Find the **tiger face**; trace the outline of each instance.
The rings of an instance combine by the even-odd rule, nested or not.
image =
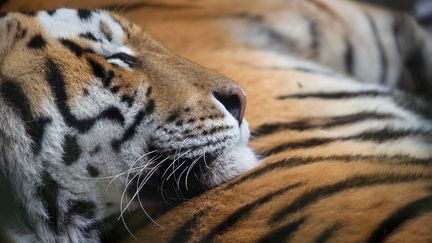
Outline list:
[[[257,162],[253,152],[247,146],[249,131],[247,123],[243,117],[247,98],[241,87],[225,77],[182,58],[169,51],[137,26],[118,16],[102,11],[59,9],[53,11],[30,13],[9,13],[0,19],[0,64],[1,78],[0,107],[2,115],[0,119],[1,166],[14,185],[21,201],[35,220],[39,219],[36,229],[41,239],[57,239],[45,232],[71,235],[70,230],[87,229],[85,236],[77,233],[86,239],[96,234],[88,228],[119,209],[119,204],[127,205],[138,197],[144,201],[160,197],[169,198],[187,197],[225,181],[253,167]]]

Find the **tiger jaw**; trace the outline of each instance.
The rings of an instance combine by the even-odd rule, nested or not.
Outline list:
[[[206,183],[211,187],[221,184],[251,169],[257,165],[259,161],[258,160],[252,149],[247,146],[250,136],[250,132],[247,121],[243,120],[242,124],[240,126],[240,139],[237,145],[236,145],[231,149],[222,154],[223,155],[219,157],[213,161],[206,179]]]
[[[190,153],[190,149],[186,148],[173,151],[162,147],[160,143],[150,145],[147,150],[149,155],[146,161],[149,165],[147,170],[130,175],[130,181],[128,191],[131,196],[139,196],[141,201],[170,200],[175,201],[188,199],[197,195],[210,188],[225,182],[254,167],[258,162],[255,155],[251,149],[247,146],[250,134],[248,123],[244,119],[241,125],[232,131],[235,141],[229,141],[225,143],[215,144],[211,148],[203,146],[195,153]]]

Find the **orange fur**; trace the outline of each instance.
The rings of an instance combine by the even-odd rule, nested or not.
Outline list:
[[[280,160],[292,158],[309,158],[334,155],[378,155],[372,158],[366,157],[351,161],[336,160],[331,158],[316,162],[273,171],[228,189],[229,183],[212,190],[169,211],[156,219],[160,227],[152,223],[134,233],[138,239],[148,242],[165,242],[172,239],[178,229],[198,212],[203,211],[191,233],[190,242],[198,241],[227,217],[249,203],[286,186],[300,184],[268,203],[262,205],[215,239],[221,242],[253,242],[260,239],[270,232],[302,218],[306,219],[290,239],[294,242],[313,241],[328,228],[334,226],[336,231],[331,237],[332,242],[362,242],[368,239],[375,228],[385,219],[400,208],[414,201],[432,195],[432,169],[429,162],[425,164],[405,164],[410,158],[396,156],[405,153],[414,154],[417,159],[431,159],[430,143],[422,147],[417,142],[397,140],[392,143],[381,144],[372,142],[338,141],[309,149],[294,149],[266,158],[256,171]],[[333,78],[286,69],[273,69],[265,63],[277,63],[278,56],[270,52],[251,48],[231,38],[223,28],[225,21],[216,16],[227,16],[245,13],[254,14],[266,12],[282,6],[297,6],[280,0],[274,6],[263,1],[246,2],[242,1],[162,1],[152,3],[157,7],[144,7],[137,10],[124,11],[119,7],[119,12],[137,23],[175,52],[205,66],[213,69],[237,81],[245,88],[248,95],[248,106],[246,117],[253,129],[266,122],[284,121],[296,121],[312,117],[317,124],[323,123],[329,115],[335,116],[346,114],[361,107],[370,106],[377,110],[381,108],[368,99],[352,100],[344,102],[309,99],[285,102],[275,101],[274,96],[311,90],[322,90],[333,84]],[[294,212],[276,224],[268,224],[270,217],[304,193],[348,179],[368,175],[394,175],[419,176],[416,180],[355,188],[320,200]],[[141,57],[149,59],[149,64],[167,76],[149,77],[160,80],[166,77],[170,80],[159,84],[161,88],[172,87],[163,96],[173,98],[171,102],[186,103],[197,91],[192,84],[207,82],[217,86],[219,82],[229,82],[220,76],[197,68],[197,72],[184,75],[172,70],[164,70],[165,66],[151,61],[144,51]],[[360,127],[342,127],[329,130],[317,128],[305,131],[286,131],[254,140],[250,143],[259,153],[282,142],[299,141],[310,138],[327,138],[360,132]],[[432,213],[429,212],[406,223],[389,238],[387,242],[432,242]],[[312,15],[318,12],[326,25],[332,25],[339,14],[332,12],[326,14],[328,1],[320,1],[324,4],[308,10]],[[133,46],[140,50],[148,48],[148,40],[132,39]],[[358,33],[345,33],[344,27],[350,23],[336,21],[337,28],[335,32],[341,31],[345,35],[358,35]],[[42,1],[43,8],[58,7],[61,1],[55,3]],[[175,54],[168,53],[166,63],[176,62]],[[69,6],[76,7],[82,4],[78,1],[63,1]],[[385,12],[371,9],[367,10],[385,16]],[[32,104],[40,104],[41,99],[36,96]],[[42,6],[34,3],[28,8],[38,8]],[[102,7],[99,3],[92,3],[91,7]],[[178,9],[163,8],[174,4]],[[71,88],[71,93],[78,92],[79,88]],[[174,91],[186,94],[182,96],[175,95]],[[158,44],[149,44],[153,48],[158,48]],[[15,7],[6,4],[6,9]],[[36,87],[28,87],[29,92]],[[181,82],[187,80],[188,86]],[[82,79],[76,75],[75,80]],[[239,177],[232,182],[243,179]],[[132,239],[125,242],[136,242]]]

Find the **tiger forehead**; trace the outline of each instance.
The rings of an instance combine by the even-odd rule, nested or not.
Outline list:
[[[118,45],[122,45],[127,37],[124,30],[125,27],[121,25],[119,21],[108,12],[100,10],[89,10],[61,9],[50,12],[39,12],[36,17],[39,23],[45,28],[47,33],[53,37],[57,38],[62,37],[81,37],[87,33],[91,33],[97,42],[104,42],[105,44]]]
[[[122,53],[130,57],[135,56],[135,51],[131,47],[128,40],[131,36],[131,32],[132,24],[118,16],[116,16],[109,12],[101,10],[71,9],[59,9],[48,11],[41,11],[29,14],[19,13],[9,13],[7,16],[18,21],[29,30],[33,32],[41,32],[46,39],[50,40],[63,39],[86,40],[90,45],[94,52],[102,56],[107,57],[111,56],[117,53]]]
[[[118,16],[115,16],[108,12],[100,10],[92,10],[59,9],[50,11],[42,11],[30,14],[16,13],[9,13],[6,28],[8,33],[15,29],[19,29],[21,32],[16,34],[14,42],[21,40],[32,33],[37,33],[28,47],[41,48],[48,42],[60,40],[72,40],[75,42],[83,42],[95,53],[106,58],[111,57],[111,63],[123,67],[134,67],[138,61],[135,57],[135,52],[131,45],[135,42],[128,40],[134,36],[139,35],[140,30],[133,35],[130,35],[134,25]],[[75,48],[74,52],[77,52],[76,45],[68,43],[69,48]],[[17,22],[16,26],[12,26],[11,22]]]
[[[106,57],[115,56],[119,52],[130,56],[133,52],[123,44],[128,36],[123,31],[123,27],[106,12],[98,12],[83,10],[60,9],[53,12],[38,12],[31,16],[19,13],[11,13],[8,24],[10,29],[9,35],[14,35],[14,46],[9,54],[5,58],[7,65],[3,65],[1,73],[12,79],[24,88],[29,97],[32,104],[37,112],[39,104],[43,104],[43,100],[47,100],[49,92],[35,92],[41,89],[47,91],[46,82],[31,82],[34,78],[31,74],[37,72],[42,78],[49,68],[46,64],[48,60],[53,60],[64,77],[66,95],[70,97],[69,102],[76,102],[81,95],[86,95],[90,86],[96,82],[101,82],[103,86],[112,92],[119,95],[124,103],[130,106],[137,89],[147,80],[146,75],[131,68],[120,67],[116,62],[110,64]],[[47,18],[55,18],[57,15],[57,19],[51,19],[57,27],[52,27],[53,23],[47,25]],[[80,31],[73,25],[79,23]]]

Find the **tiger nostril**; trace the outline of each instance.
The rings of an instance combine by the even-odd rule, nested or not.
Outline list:
[[[213,95],[227,110],[239,123],[239,126],[242,122],[246,105],[246,96],[243,91],[239,88],[231,88],[233,89],[215,90],[212,93]]]

